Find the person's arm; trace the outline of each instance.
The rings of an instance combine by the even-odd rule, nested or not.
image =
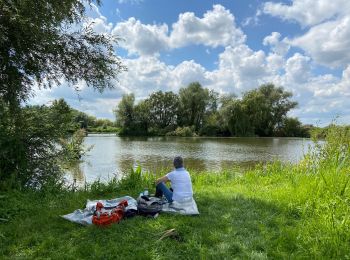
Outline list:
[[[162,177],[157,179],[155,182],[156,186],[157,185],[162,182],[165,182],[163,183],[170,181],[168,177],[166,176],[168,175],[166,175]]]

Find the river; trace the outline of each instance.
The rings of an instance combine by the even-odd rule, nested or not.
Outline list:
[[[98,134],[89,134],[85,139],[85,147],[93,146],[86,156],[83,157],[83,161],[77,169],[73,170],[73,177],[79,182],[91,182],[99,178],[103,181],[115,176],[120,177],[122,173],[127,171],[139,165],[145,170],[149,170],[155,172],[161,169],[168,170],[172,170],[172,160],[174,156],[179,155],[183,156],[186,168],[200,170],[219,171],[226,168],[231,168],[235,166],[247,167],[252,166],[260,162],[266,162],[278,159],[284,162],[288,162],[295,163],[299,161],[312,143],[310,139],[296,138],[256,138],[252,137],[242,138],[211,138],[195,137],[191,138],[175,137],[119,137],[114,135]]]

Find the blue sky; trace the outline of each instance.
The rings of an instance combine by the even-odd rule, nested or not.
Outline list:
[[[152,92],[160,90],[177,92],[181,88],[193,81],[198,81],[205,87],[216,90],[220,93],[234,93],[239,95],[264,83],[271,82],[293,92],[294,98],[299,104],[298,108],[292,111],[289,115],[297,117],[304,123],[326,125],[339,116],[338,122],[350,124],[350,47],[350,0],[317,0],[267,1],[222,0],[218,1],[200,0],[103,0],[101,6],[91,6],[88,10],[85,24],[93,23],[95,31],[119,36],[124,39],[115,50],[129,70],[119,75],[119,81],[115,81],[115,90],[104,92],[102,95],[86,87],[83,81],[79,83],[81,101],[77,100],[77,94],[64,83],[50,90],[42,90],[30,102],[36,104],[45,104],[56,98],[64,98],[74,107],[98,117],[114,119],[113,110],[120,100],[123,94],[133,92],[138,100],[145,98]]]

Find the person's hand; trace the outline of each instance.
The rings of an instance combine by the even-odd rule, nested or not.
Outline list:
[[[162,182],[164,182],[164,183],[169,181],[168,177],[166,175],[162,177],[157,179],[155,182],[156,186],[157,185]]]

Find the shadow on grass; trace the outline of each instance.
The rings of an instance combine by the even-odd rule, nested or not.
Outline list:
[[[35,215],[17,218],[5,226],[0,227],[0,237],[5,247],[0,251],[8,257],[24,256],[28,257],[89,258],[109,258],[113,257],[133,259],[191,258],[214,258],[249,257],[258,258],[273,257],[282,258],[290,256],[296,248],[296,236],[293,232],[293,226],[296,220],[294,215],[290,215],[274,205],[261,200],[246,198],[236,194],[208,193],[200,193],[196,198],[201,216],[186,216],[167,214],[162,214],[156,219],[137,217],[126,220],[117,225],[113,225],[107,228],[100,228],[93,226],[85,227],[66,221],[58,216],[67,213],[65,209],[57,204],[54,208],[44,204],[42,210]],[[175,239],[169,238],[159,241],[160,233],[174,227],[179,234]],[[64,200],[61,205],[65,205]]]

